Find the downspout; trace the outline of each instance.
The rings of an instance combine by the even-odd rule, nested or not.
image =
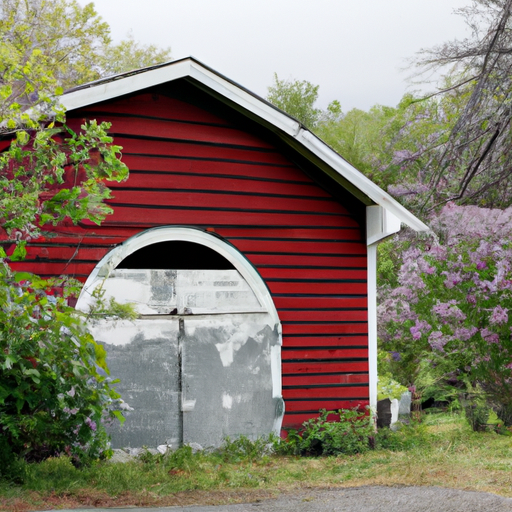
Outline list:
[[[400,231],[401,225],[400,219],[379,205],[366,206],[367,220],[367,263],[368,321],[368,349],[369,371],[369,401],[372,414],[376,414],[377,402],[377,383],[378,379],[377,366],[377,254],[378,243],[384,239]]]

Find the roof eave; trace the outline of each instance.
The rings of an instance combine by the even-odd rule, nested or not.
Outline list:
[[[430,231],[429,227],[374,183],[357,170],[349,163],[295,119],[253,93],[201,63],[190,57],[144,70],[138,70],[97,81],[70,91],[61,97],[61,103],[68,111],[73,110],[183,78],[191,78],[226,101],[236,105],[242,110],[251,113],[253,118],[261,120],[274,131],[280,133],[286,139],[296,141],[294,145],[305,149],[302,154],[316,157],[334,171],[330,175],[357,197],[366,198],[365,204],[378,204],[397,217],[400,221],[416,231]]]

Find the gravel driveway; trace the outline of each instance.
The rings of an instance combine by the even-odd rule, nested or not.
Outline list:
[[[512,512],[512,499],[500,497],[492,494],[432,487],[396,487],[364,486],[366,487],[345,488],[326,490],[317,490],[313,489],[292,494],[283,494],[277,498],[254,503],[221,506],[145,508],[113,509],[90,509],[91,512],[120,512],[124,510],[128,512],[242,512],[430,512]],[[79,512],[87,512],[82,508]]]

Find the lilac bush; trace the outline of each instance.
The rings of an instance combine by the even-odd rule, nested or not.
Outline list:
[[[407,243],[402,255],[396,286],[388,290],[382,298],[379,308],[381,346],[390,353],[389,362],[395,376],[405,385],[419,385],[439,395],[450,390],[483,389],[489,404],[494,407],[499,417],[508,424],[512,423],[512,209],[493,210],[472,206],[461,207],[450,203],[430,222],[438,237]]]

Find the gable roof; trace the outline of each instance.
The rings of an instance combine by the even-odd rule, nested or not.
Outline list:
[[[180,79],[192,80],[195,85],[270,130],[303,156],[317,166],[327,175],[346,189],[366,205],[379,205],[416,231],[430,231],[425,224],[379,187],[356,169],[325,143],[295,119],[255,94],[193,58],[191,57],[168,63],[141,69],[109,77],[85,84],[67,91],[61,98],[62,105],[69,111],[112,99]]]

